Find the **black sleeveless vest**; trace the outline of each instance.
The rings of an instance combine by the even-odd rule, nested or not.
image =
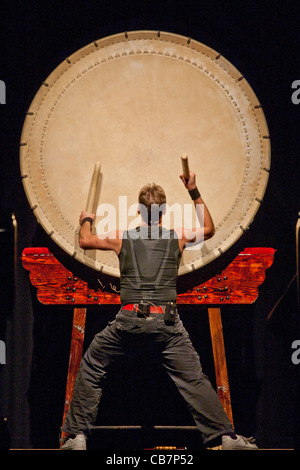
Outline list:
[[[181,257],[177,235],[173,230],[168,230],[159,226],[142,226],[129,231],[124,231],[121,251],[119,255],[121,279],[120,284],[121,290],[120,295],[122,304],[131,303],[137,303],[144,299],[156,304],[171,301],[176,301],[177,294],[176,287],[179,265]]]

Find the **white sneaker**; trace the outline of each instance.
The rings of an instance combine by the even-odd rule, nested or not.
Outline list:
[[[258,450],[258,448],[255,443],[254,445],[255,440],[253,437],[247,438],[243,436],[239,435],[236,435],[237,438],[235,439],[229,436],[225,435],[226,436],[222,436],[222,450]]]
[[[61,447],[62,450],[86,450],[86,436],[83,434],[78,434],[73,438],[70,436],[66,438],[66,441]]]

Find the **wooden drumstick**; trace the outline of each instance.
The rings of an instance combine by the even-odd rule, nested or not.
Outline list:
[[[181,159],[182,163],[183,175],[186,181],[188,181],[190,177],[189,165],[188,160],[188,156],[186,154],[182,154]]]
[[[96,162],[94,169],[91,183],[89,191],[88,198],[86,206],[86,211],[91,213],[95,213],[97,204],[98,189],[100,178],[100,174],[101,166],[100,162]]]

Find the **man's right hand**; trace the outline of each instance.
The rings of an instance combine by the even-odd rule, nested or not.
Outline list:
[[[190,172],[190,176],[188,182],[185,178],[183,174],[181,176],[180,174],[180,179],[181,179],[183,183],[186,188],[186,189],[191,190],[195,188],[196,186],[196,174],[192,172]]]

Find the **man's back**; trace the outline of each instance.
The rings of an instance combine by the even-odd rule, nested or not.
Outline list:
[[[121,303],[134,303],[139,302],[144,299],[153,302],[161,302],[176,301],[176,287],[178,270],[181,254],[179,247],[178,240],[174,231],[165,229],[160,226],[141,226],[136,229],[124,232],[121,251],[119,255],[121,278]]]

